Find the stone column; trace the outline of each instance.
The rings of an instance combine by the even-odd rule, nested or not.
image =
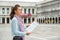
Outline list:
[[[1,22],[1,16],[0,18],[0,24]]]
[[[26,12],[28,15],[28,8],[26,8]]]
[[[39,19],[38,17],[37,21],[40,25],[40,19],[39,21],[40,17]]]
[[[26,19],[28,25],[28,18],[26,18],[27,20]]]
[[[2,22],[2,16],[1,18],[1,24]]]
[[[43,17],[42,19],[42,25],[43,23]]]
[[[54,22],[56,25],[56,18],[54,18]]]
[[[32,8],[30,8],[30,14],[32,14]]]
[[[22,8],[22,12],[24,15],[24,8]]]
[[[5,16],[5,24],[7,24],[7,18]]]
[[[32,23],[32,16],[30,19],[31,22],[29,23]]]

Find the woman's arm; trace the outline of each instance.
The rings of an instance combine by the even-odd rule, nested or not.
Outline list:
[[[26,18],[31,16],[31,14],[23,14],[20,16]]]
[[[15,18],[13,21],[12,19],[12,29],[13,33],[17,36],[23,36],[27,34],[25,32],[21,32],[19,29],[18,22]]]

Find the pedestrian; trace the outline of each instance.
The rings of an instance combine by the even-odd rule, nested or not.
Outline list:
[[[12,9],[10,14],[11,24],[11,29],[13,37],[13,40],[24,40],[25,35],[29,35],[31,33],[29,32],[25,32],[25,30],[26,26],[24,26],[23,19],[24,18],[30,17],[32,15],[30,14],[22,14],[22,9],[20,5],[16,4]]]

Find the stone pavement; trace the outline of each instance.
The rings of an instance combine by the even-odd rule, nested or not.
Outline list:
[[[25,40],[60,40],[60,24],[41,24],[36,28],[34,29],[30,35],[25,37]],[[0,40],[12,40],[11,32],[10,27],[9,23],[8,25],[4,24],[5,25],[0,24]]]
[[[5,25],[0,24],[0,40],[12,40],[12,38],[11,34],[10,25],[3,24]]]
[[[29,36],[25,38],[29,38],[26,40],[34,40],[32,39],[39,40],[60,40],[60,24],[40,24],[37,28],[34,29],[36,30],[33,30],[32,34]]]

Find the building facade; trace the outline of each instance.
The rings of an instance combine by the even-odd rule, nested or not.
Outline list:
[[[38,3],[37,5],[37,9],[38,21],[40,24],[59,24],[60,22],[60,0],[52,0],[50,1],[43,1],[43,3]]]
[[[22,13],[26,13],[24,14],[29,13],[31,13],[33,15],[29,18],[23,18],[23,20],[25,24],[29,24],[33,22],[35,20],[36,20],[41,24],[59,24],[60,22],[60,0],[52,0],[50,1],[43,1],[43,3],[41,2],[42,3],[38,2],[39,3],[33,2],[27,2],[13,1],[0,1],[0,24],[10,24],[10,18],[9,17],[12,7],[17,4],[21,5],[22,9]]]
[[[33,15],[29,18],[23,18],[23,20],[25,24],[29,24],[33,22],[35,20],[36,14],[36,8],[35,4],[37,3],[33,2],[25,2],[13,1],[0,1],[0,24],[10,24],[10,18],[9,17],[12,7],[17,4],[21,5],[22,9],[22,13],[26,13],[24,14],[29,13]]]

